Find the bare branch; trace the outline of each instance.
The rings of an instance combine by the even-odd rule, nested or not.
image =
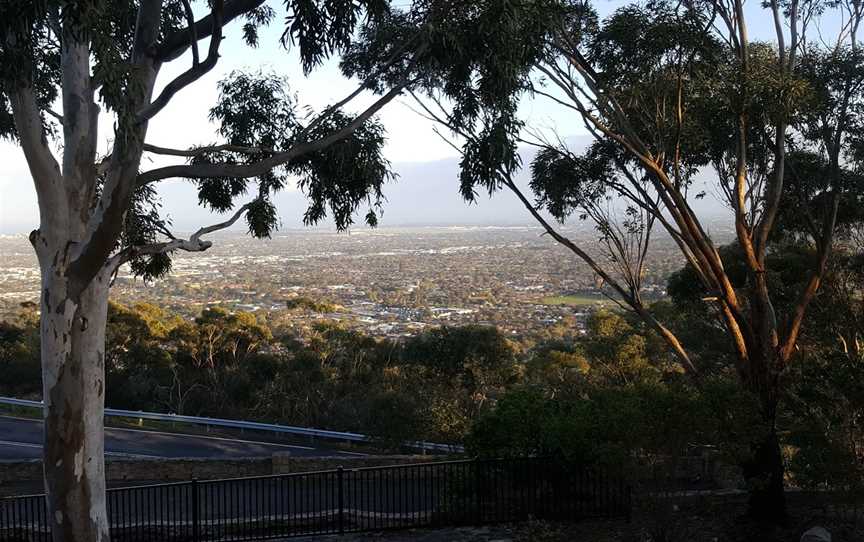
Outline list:
[[[10,103],[18,137],[36,188],[43,225],[45,220],[53,216],[64,216],[68,204],[63,194],[60,167],[48,145],[34,91],[31,86],[23,84],[12,88],[9,93]]]
[[[532,86],[531,92],[535,94],[543,96],[564,107],[574,110],[578,112],[580,110],[573,105],[544,91],[540,90],[534,86]]]
[[[699,383],[700,374],[692,362],[683,346],[674,333],[657,320],[643,305],[636,291],[640,278],[633,279],[631,274],[627,290],[592,257],[570,239],[559,232],[538,210],[513,180],[511,175],[505,171],[500,171],[504,179],[504,185],[514,193],[531,215],[555,241],[567,248],[584,262],[618,294],[620,298],[664,339],[681,362],[686,371]],[[471,136],[450,121],[445,110],[440,116],[430,108],[412,92],[411,95],[424,110],[427,117],[450,129],[454,133],[470,140]],[[437,134],[459,151],[462,151],[436,130]],[[644,259],[645,251],[641,249],[639,258]],[[641,262],[637,272],[641,273]],[[622,247],[622,253],[629,252]],[[641,241],[647,244],[648,238]],[[620,301],[613,300],[620,305]],[[438,103],[439,108],[444,108]]]
[[[699,372],[693,364],[683,346],[673,332],[664,326],[649,312],[639,300],[627,291],[596,262],[593,258],[568,238],[560,234],[536,209],[509,176],[505,183],[508,187],[520,200],[524,206],[553,239],[567,248],[583,261],[619,294],[626,304],[632,308],[642,319],[659,333],[671,348],[688,373],[692,375],[698,382]]]
[[[135,256],[162,254],[180,250],[191,252],[200,252],[209,249],[212,245],[211,241],[201,239],[201,236],[231,227],[251,207],[252,201],[240,207],[228,220],[199,229],[187,239],[172,237],[169,241],[129,247],[118,253],[110,259],[106,266],[112,272]]]
[[[193,65],[198,65],[200,60],[200,55],[199,53],[197,32],[196,31],[194,17],[191,7],[188,0],[182,0],[189,30],[191,47],[192,47]]]
[[[181,29],[166,37],[164,41],[153,48],[151,55],[159,62],[168,62],[181,56],[191,44],[191,32],[187,29]],[[252,11],[264,4],[264,0],[233,0],[225,3],[224,8],[221,13],[221,26],[224,26],[236,18]],[[199,41],[211,35],[214,29],[213,12],[195,23],[194,32]]]
[[[52,109],[48,108],[42,109],[51,116],[54,117],[62,126],[64,123],[64,117]]]

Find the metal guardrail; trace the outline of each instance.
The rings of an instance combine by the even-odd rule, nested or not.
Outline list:
[[[214,418],[167,414],[106,408],[104,416],[131,418],[194,424],[208,426],[224,427],[247,430],[252,430],[304,436],[316,439],[331,440],[349,442],[375,442],[376,438],[364,434],[264,423]],[[422,441],[403,442],[403,446],[416,450],[455,453],[464,452],[464,447],[460,445],[433,443]],[[43,408],[43,402],[6,397],[0,397],[0,404],[4,404],[37,408]]]

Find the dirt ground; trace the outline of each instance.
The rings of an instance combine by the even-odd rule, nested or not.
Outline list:
[[[619,530],[620,525],[615,526],[614,522],[588,522],[572,525],[559,525],[542,522],[531,522],[522,524],[485,527],[468,527],[430,530],[419,529],[387,533],[375,533],[317,538],[298,539],[307,542],[388,542],[406,541],[415,542],[510,542],[535,541],[539,542],[584,541],[610,542],[624,539],[615,537],[614,533]]]
[[[802,494],[788,496],[789,520],[783,526],[768,526],[755,524],[744,517],[745,503],[742,497],[725,497],[687,498],[674,502],[670,501],[643,503],[637,508],[631,521],[619,520],[588,520],[576,523],[559,523],[532,521],[518,524],[483,527],[470,527],[430,530],[419,529],[387,533],[377,533],[309,539],[309,542],[325,540],[332,542],[627,542],[799,542],[804,531],[815,526],[824,526],[832,535],[832,542],[864,542],[864,506],[826,504],[824,499]]]
[[[334,542],[560,542],[780,542],[799,542],[802,531],[795,528],[777,531],[772,534],[759,534],[748,529],[730,537],[709,528],[700,533],[681,530],[654,537],[648,529],[621,521],[588,521],[575,524],[559,524],[543,522],[531,522],[517,525],[429,530],[420,529],[387,533],[376,533],[318,538],[300,539],[309,542],[325,541]],[[843,529],[832,530],[832,542],[864,542],[864,534],[860,531],[854,535]],[[295,542],[299,539],[290,539]]]

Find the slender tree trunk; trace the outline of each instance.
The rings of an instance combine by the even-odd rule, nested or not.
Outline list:
[[[68,296],[68,281],[64,276],[62,263],[42,263],[42,277],[41,362],[42,360],[45,434],[44,441],[44,474],[54,542],[104,542],[109,540],[104,471],[104,356],[108,293],[108,277],[100,273],[76,300]]]
[[[754,519],[774,523],[783,522],[786,518],[786,503],[784,489],[784,478],[785,468],[776,429],[773,424],[773,420],[764,420],[771,423],[767,434],[753,446],[753,453],[750,459],[742,465],[744,474],[749,490],[748,507],[748,515]]]
[[[749,370],[744,383],[759,399],[762,428],[758,429],[760,433],[751,445],[751,456],[741,465],[749,492],[748,507],[748,514],[752,519],[776,524],[784,522],[787,517],[784,483],[785,467],[776,426],[779,390],[778,376],[775,371],[777,351],[769,338],[763,349],[751,348],[752,355],[748,365]]]

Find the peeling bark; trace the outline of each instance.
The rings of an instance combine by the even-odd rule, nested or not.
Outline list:
[[[202,228],[187,240],[177,239],[140,246],[121,246],[119,241],[135,190],[146,184],[177,176],[195,177],[260,176],[306,153],[317,151],[346,138],[413,82],[404,79],[360,113],[348,125],[314,141],[303,142],[277,153],[264,152],[257,162],[239,165],[217,165],[215,170],[203,164],[167,167],[139,174],[149,118],[159,112],[177,92],[193,82],[217,63],[223,25],[260,7],[264,0],[233,0],[213,2],[211,14],[185,28],[164,35],[163,0],[141,0],[134,5],[137,12],[132,40],[116,44],[130,48],[122,76],[128,78],[123,98],[112,105],[115,115],[112,146],[107,158],[97,160],[99,107],[94,96],[101,83],[93,68],[93,31],[81,17],[49,13],[50,32],[59,45],[59,72],[51,75],[61,94],[62,115],[41,107],[33,77],[39,67],[12,71],[10,82],[3,81],[19,142],[24,153],[39,199],[40,227],[29,235],[40,264],[42,284],[40,335],[44,409],[44,476],[54,542],[104,542],[109,540],[104,473],[104,356],[108,298],[111,274],[132,254],[159,254],[175,250],[204,251],[212,245],[201,236],[234,224],[250,207],[244,205],[226,222]],[[177,58],[197,40],[210,36],[209,57],[170,82],[154,101],[153,90],[162,64]],[[43,118],[47,112],[59,120],[62,128],[61,160],[54,156]],[[13,34],[1,36],[4,47],[21,47],[22,59],[34,57]],[[357,97],[369,82],[363,82],[340,106]],[[328,109],[311,126],[333,112]],[[22,25],[34,22],[22,17]],[[421,54],[425,45],[414,52]]]
[[[43,270],[42,322],[41,329],[45,436],[44,441],[44,474],[54,542],[103,542],[109,540],[104,471],[104,443],[103,422],[104,400],[104,352],[108,294],[108,283],[105,276],[98,276],[75,300],[69,296],[68,282],[55,266]]]

